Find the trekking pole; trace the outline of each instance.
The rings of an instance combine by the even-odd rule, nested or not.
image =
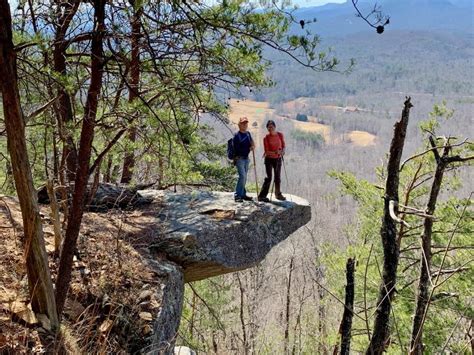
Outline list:
[[[254,166],[255,182],[256,184],[257,198],[258,199],[259,192],[258,185],[257,172],[256,165],[255,152],[256,151],[252,150],[253,162]]]
[[[272,197],[275,183],[274,180],[273,181],[270,194],[270,201],[272,201]]]
[[[285,161],[283,155],[282,158],[283,167],[285,175],[285,176],[287,188],[288,191],[289,188],[289,183],[287,173]],[[291,196],[291,194],[289,194],[290,198],[290,201],[293,202]]]

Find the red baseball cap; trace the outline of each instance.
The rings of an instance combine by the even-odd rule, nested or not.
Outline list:
[[[241,117],[239,120],[239,124],[244,123],[250,122],[249,121],[247,117]]]

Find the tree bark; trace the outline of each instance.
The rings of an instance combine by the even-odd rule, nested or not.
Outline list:
[[[129,97],[129,103],[132,103],[138,97],[138,93],[140,76],[140,50],[141,22],[142,9],[140,1],[130,0],[131,5],[135,8],[131,21],[131,27],[132,31],[131,38],[131,45],[132,49],[131,53],[130,72]],[[133,176],[133,172],[135,164],[135,157],[132,148],[132,151],[125,154],[122,172],[121,183],[125,184],[129,184]],[[137,131],[136,126],[132,126],[129,130],[128,134],[128,138],[131,143],[134,144],[136,140]]]
[[[239,312],[242,331],[242,335],[244,350],[244,354],[246,355],[250,352],[248,351],[249,345],[248,347],[247,333],[244,314],[244,297],[245,291],[242,284],[239,274],[237,274],[237,279],[239,284],[240,296],[240,314]]]
[[[25,133],[25,124],[20,102],[20,98],[17,79],[16,56],[12,40],[12,24],[9,4],[7,0],[0,0],[0,87],[2,95],[5,124],[7,135],[7,145],[11,160],[14,179],[22,213],[25,242],[24,246],[25,252],[27,273],[32,307],[35,312],[47,315],[51,323],[53,329],[58,329],[58,320],[53,288],[43,236],[42,225],[30,168]]]
[[[423,355],[423,344],[422,340],[423,334],[423,327],[425,310],[429,301],[430,278],[431,258],[432,260],[431,246],[433,222],[433,218],[425,218],[422,239],[422,253],[420,259],[420,276],[418,286],[418,290],[415,313],[413,320],[410,354]],[[437,200],[440,190],[445,169],[447,164],[445,160],[449,153],[450,148],[447,144],[443,150],[443,156],[440,158],[438,151],[434,148],[433,152],[435,156],[436,164],[436,170],[431,187],[429,199],[425,213],[433,216],[436,206]],[[436,146],[434,139],[430,137],[431,146],[435,148]]]
[[[62,231],[60,219],[60,215],[59,211],[60,211],[59,205],[57,201],[54,186],[54,181],[51,179],[47,179],[46,186],[50,203],[50,207],[51,211],[50,216],[53,222],[54,232],[54,238],[55,254],[60,256],[60,251],[62,240]]]
[[[390,316],[392,300],[395,290],[398,262],[399,264],[399,248],[397,244],[397,233],[396,222],[390,217],[390,201],[395,201],[395,212],[398,212],[398,204],[399,172],[401,157],[403,152],[410,110],[412,106],[409,96],[405,102],[400,121],[395,124],[394,129],[394,133],[390,147],[390,154],[387,169],[387,175],[385,191],[384,208],[384,212],[380,234],[382,241],[384,257],[382,280],[380,287],[375,318],[373,335],[367,350],[366,354],[382,354],[388,344],[390,333]]]
[[[61,84],[58,88],[59,105],[55,105],[55,111],[57,119],[60,136],[63,142],[63,154],[62,156],[63,162],[62,166],[66,168],[66,175],[69,181],[74,181],[77,167],[77,151],[73,139],[66,126],[69,123],[73,121],[73,113],[70,95]],[[53,67],[55,71],[63,76],[67,75],[66,59],[65,55],[68,46],[65,40],[65,36],[71,22],[78,8],[80,1],[76,0],[70,3],[68,2],[61,4],[61,8],[64,4],[65,9],[63,14],[58,13],[58,19],[59,25],[56,31],[53,52]]]
[[[105,29],[105,6],[106,0],[94,0],[94,28],[92,36],[91,53],[91,75],[81,132],[80,140],[78,165],[75,178],[75,188],[62,251],[60,260],[56,290],[56,299],[58,310],[58,314],[61,315],[67,295],[71,276],[73,257],[83,215],[86,192],[89,175],[89,168],[99,96],[102,83],[104,61],[103,54],[103,41]]]
[[[350,350],[351,334],[353,315],[354,303],[354,281],[355,263],[355,259],[348,258],[346,265],[346,278],[347,282],[345,290],[345,305],[340,329],[341,337],[341,348],[340,355],[346,355],[350,354]]]
[[[284,343],[284,354],[289,354],[289,336],[290,320],[291,298],[291,291],[292,275],[294,267],[294,256],[293,254],[290,260],[290,261],[288,277],[287,285],[286,304],[285,320]]]

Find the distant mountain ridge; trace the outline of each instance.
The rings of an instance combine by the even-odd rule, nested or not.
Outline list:
[[[390,23],[387,27],[387,31],[394,30],[412,30],[445,31],[474,34],[474,21],[472,0],[390,0],[374,1],[364,0],[359,2],[359,7],[364,14],[369,12],[377,2],[384,14],[390,16]],[[340,4],[331,3],[321,6],[298,9],[295,13],[296,18],[308,20],[317,19],[316,23],[312,23],[306,26],[314,32],[326,37],[341,36],[358,32],[375,32],[375,30],[366,24],[362,19],[357,17],[352,1]],[[299,30],[295,26],[295,31]]]

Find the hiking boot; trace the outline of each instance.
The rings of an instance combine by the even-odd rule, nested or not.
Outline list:
[[[278,194],[276,194],[276,199],[281,201],[285,201],[287,199],[280,193]]]
[[[270,200],[266,197],[258,197],[258,201],[263,202],[270,202]]]
[[[235,197],[234,200],[236,202],[243,202],[243,198],[239,197]]]
[[[275,196],[277,200],[284,201],[287,199],[282,195],[280,186],[280,182],[275,182]]]
[[[245,195],[247,196],[243,196],[242,199],[246,201],[251,201],[254,199],[252,197]]]

